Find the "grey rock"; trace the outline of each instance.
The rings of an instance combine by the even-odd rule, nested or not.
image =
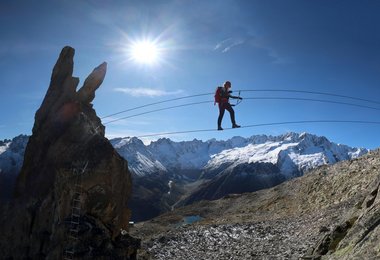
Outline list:
[[[110,258],[135,259],[139,241],[119,231],[128,230],[130,214],[127,204],[131,191],[131,178],[128,168],[128,164],[114,149],[111,144],[104,136],[104,126],[90,103],[95,95],[95,91],[104,79],[106,68],[105,63],[96,68],[86,80],[82,92],[75,91],[79,80],[72,76],[74,49],[70,47],[64,47],[52,72],[50,85],[41,106],[36,113],[33,133],[28,142],[22,167],[15,186],[15,196],[11,202],[1,206],[0,223],[0,255],[5,258],[26,259],[61,259],[65,257],[78,258]]]

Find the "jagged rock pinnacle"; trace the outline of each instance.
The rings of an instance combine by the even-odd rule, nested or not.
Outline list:
[[[76,89],[79,82],[78,78],[72,76],[74,63],[73,59],[74,57],[75,51],[72,47],[66,46],[62,50],[53,70],[49,87],[41,106],[36,113],[35,122],[33,132],[38,131],[40,127],[50,121],[57,125],[63,125],[77,116],[81,111],[83,106],[91,106],[90,103],[95,97],[95,91],[99,88],[105,77],[108,63],[104,62],[96,68],[93,71],[86,79],[82,88],[77,93]]]
[[[95,92],[103,82],[106,72],[107,68],[107,64],[108,63],[104,62],[103,63],[93,70],[93,72],[89,75],[85,81],[83,86],[78,92],[78,100],[84,103],[88,103],[92,102],[95,97]]]
[[[82,248],[87,247],[89,254],[83,258],[90,258],[92,248],[101,256],[127,259],[137,248],[130,246],[133,241],[126,236],[121,237],[120,229],[127,230],[130,214],[127,204],[131,191],[131,179],[127,163],[114,149],[111,144],[104,136],[105,129],[90,102],[94,99],[96,90],[101,85],[106,73],[106,63],[102,63],[89,75],[80,91],[75,91],[80,79],[72,77],[74,49],[68,46],[63,48],[53,70],[49,87],[41,106],[36,113],[33,131],[26,148],[23,165],[15,186],[14,205],[5,216],[11,216],[4,222],[9,222],[12,229],[7,232],[12,238],[6,241],[0,241],[5,253],[5,258],[12,256],[16,258],[61,258],[64,248],[68,246],[68,227],[64,225],[72,218],[73,198],[80,202],[80,214],[76,212],[78,227],[86,231],[81,232],[76,241],[76,246]],[[81,174],[78,191],[78,173]],[[121,248],[120,251],[109,248]],[[113,250],[112,256],[107,250]],[[20,241],[19,237],[28,239]],[[39,234],[49,234],[44,236]]]

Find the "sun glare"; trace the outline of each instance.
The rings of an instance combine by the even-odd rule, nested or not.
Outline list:
[[[131,59],[139,63],[146,64],[153,64],[157,62],[159,58],[159,55],[160,51],[157,45],[157,44],[152,41],[139,41],[131,44],[130,49],[130,51]]]

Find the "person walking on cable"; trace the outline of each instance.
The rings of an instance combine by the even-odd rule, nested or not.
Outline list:
[[[218,126],[218,130],[224,130],[221,126],[222,120],[226,109],[230,114],[231,121],[232,125],[232,128],[238,128],[241,126],[236,124],[235,117],[235,113],[233,109],[231,104],[229,102],[229,98],[238,99],[243,99],[240,97],[234,96],[230,94],[233,91],[230,91],[231,86],[231,82],[230,81],[226,81],[223,85],[223,87],[217,87],[217,89],[215,95],[215,103],[218,103],[219,111],[218,121],[217,122]]]

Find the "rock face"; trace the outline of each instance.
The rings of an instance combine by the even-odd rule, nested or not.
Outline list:
[[[377,176],[368,187],[366,196],[361,204],[357,204],[353,211],[344,218],[342,222],[335,225],[332,231],[325,235],[312,249],[312,257],[316,258],[339,259],[380,259],[380,246],[379,244],[380,238],[380,173],[378,169],[378,174]]]
[[[41,106],[36,113],[34,128],[26,149],[23,166],[16,182],[14,199],[12,203],[4,207],[1,222],[0,254],[4,257],[25,258],[42,258],[59,259],[65,256],[85,258],[100,257],[122,257],[126,259],[133,259],[138,246],[138,241],[119,230],[128,230],[130,211],[126,208],[131,189],[131,179],[127,163],[114,149],[104,135],[105,129],[90,102],[94,99],[96,90],[101,84],[105,76],[107,64],[103,63],[90,74],[79,91],[75,90],[80,80],[72,76],[74,49],[70,47],[64,47],[53,70],[49,88]]]

